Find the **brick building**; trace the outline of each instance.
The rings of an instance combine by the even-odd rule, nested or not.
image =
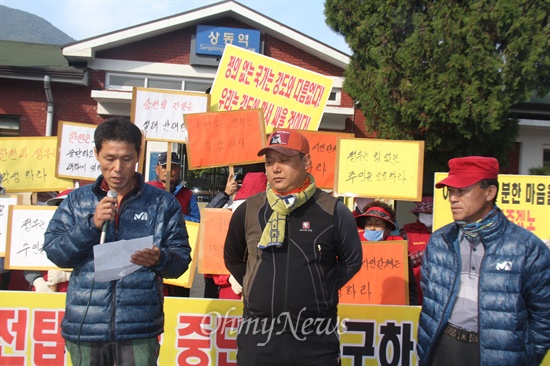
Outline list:
[[[132,86],[204,92],[213,84],[220,57],[196,54],[198,26],[207,26],[237,29],[244,32],[259,31],[259,53],[331,77],[333,81],[333,88],[319,130],[351,132],[357,137],[367,137],[364,125],[364,116],[354,108],[354,101],[342,90],[344,69],[349,62],[349,56],[329,46],[284,25],[234,1],[225,1],[215,4],[62,46],[1,41],[2,57],[0,64],[0,76],[2,83],[0,90],[0,133],[4,136],[56,136],[58,121],[67,121],[96,124],[112,116],[131,116]],[[520,134],[510,173],[527,174],[530,167],[543,165],[550,157],[550,143],[544,138],[550,136],[550,124],[548,116],[548,103],[542,103],[536,119],[529,119],[531,108],[525,108],[524,119],[520,124]]]

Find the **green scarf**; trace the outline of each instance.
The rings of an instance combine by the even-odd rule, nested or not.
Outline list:
[[[264,249],[272,246],[281,247],[284,241],[286,220],[287,215],[297,208],[303,205],[306,201],[312,197],[316,190],[316,184],[312,175],[309,175],[310,183],[303,191],[285,196],[280,196],[274,193],[269,182],[267,186],[266,193],[268,202],[273,211],[264,229],[259,243],[257,248]]]

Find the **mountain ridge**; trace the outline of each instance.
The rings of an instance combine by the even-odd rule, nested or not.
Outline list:
[[[66,34],[41,17],[21,10],[10,8],[4,5],[0,5],[0,24],[3,24],[0,28],[0,40],[6,40],[32,43],[61,45],[77,41]]]

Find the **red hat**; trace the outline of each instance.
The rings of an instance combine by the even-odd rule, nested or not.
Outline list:
[[[372,206],[367,209],[365,213],[361,214],[354,214],[356,221],[359,227],[359,222],[360,218],[365,217],[374,217],[382,219],[388,223],[389,224],[392,231],[396,229],[396,224],[392,221],[390,213],[385,210],[384,208],[377,206]]]
[[[433,198],[430,196],[423,196],[421,202],[416,202],[414,208],[409,212],[414,213],[421,213],[432,214],[433,212]]]
[[[269,149],[273,150],[283,155],[290,157],[298,155],[300,153],[309,154],[309,144],[307,139],[301,133],[296,130],[288,129],[281,129],[272,133],[270,137],[268,146],[262,149],[258,152],[257,156],[261,156],[266,154]]]
[[[466,188],[484,179],[498,179],[499,167],[498,160],[492,157],[474,156],[467,156],[469,157],[456,158],[450,159],[448,163],[449,169],[448,177],[439,182],[434,186],[437,188],[442,188],[445,186],[449,186],[455,188]]]
[[[261,172],[250,172],[245,175],[243,180],[242,185],[238,192],[237,192],[233,200],[243,200],[251,196],[266,190],[267,182],[267,178],[265,173]]]
[[[46,201],[46,205],[51,206],[59,206],[64,199],[69,195],[69,193],[73,191],[73,189],[68,189],[61,192],[53,198],[50,199]]]

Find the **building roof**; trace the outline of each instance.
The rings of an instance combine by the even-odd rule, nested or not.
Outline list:
[[[344,69],[349,62],[349,55],[284,25],[233,0],[228,0],[152,21],[72,43],[63,47],[63,55],[71,61],[82,62],[92,60],[97,52],[103,50],[146,39],[213,20],[230,17],[283,41],[300,49],[326,62]]]
[[[24,42],[0,40],[0,77],[8,78],[27,79],[42,79],[46,73],[55,81],[66,82],[81,83],[86,72],[69,65],[68,61],[62,54],[61,46],[48,44],[40,44]]]

